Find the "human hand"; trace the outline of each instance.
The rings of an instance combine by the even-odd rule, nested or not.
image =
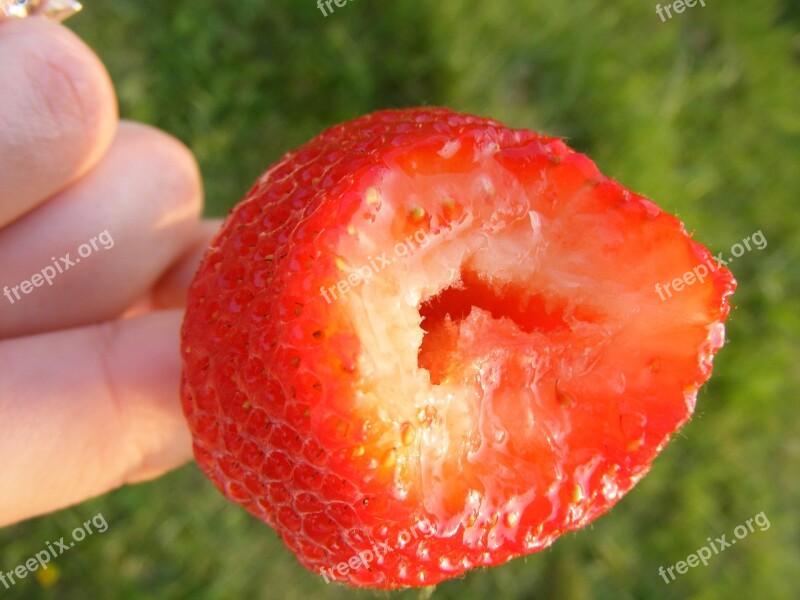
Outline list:
[[[121,485],[154,478],[191,457],[190,439],[179,405],[179,330],[186,287],[216,224],[201,221],[202,187],[194,157],[179,142],[152,128],[118,120],[113,86],[99,59],[69,30],[40,18],[0,20],[0,366],[0,525],[10,524],[94,497]]]

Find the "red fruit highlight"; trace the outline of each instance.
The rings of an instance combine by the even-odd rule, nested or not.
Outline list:
[[[693,413],[697,391],[710,375],[712,356],[724,344],[724,324],[735,282],[725,267],[663,300],[655,287],[704,263],[715,264],[708,250],[690,239],[680,221],[600,173],[592,161],[553,138],[442,108],[381,111],[331,128],[271,166],[230,215],[206,255],[192,285],[182,335],[183,373],[182,396],[199,466],[225,495],[276,529],[303,565],[330,580],[381,588],[431,585],[478,566],[496,565],[547,546],[563,532],[579,529],[609,509],[646,474],[659,451]]]

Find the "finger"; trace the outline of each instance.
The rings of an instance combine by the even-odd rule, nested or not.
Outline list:
[[[150,294],[142,298],[124,312],[123,319],[142,315],[153,311],[185,307],[188,288],[211,240],[221,226],[222,220],[214,219],[201,222],[196,233],[197,240],[184,257],[180,259],[162,278],[154,287]]]
[[[103,155],[113,136],[117,123],[116,101],[109,76],[98,58],[80,39],[66,28],[42,18],[0,20],[0,168],[0,227],[16,219],[67,186],[89,170]]]
[[[128,320],[0,342],[0,463],[0,526],[65,507],[127,484],[153,478],[187,461],[191,455],[190,436],[179,404],[179,332],[181,312],[166,311]]]
[[[203,220],[196,232],[196,240],[185,255],[168,271],[156,285],[153,291],[152,298],[154,307],[159,309],[180,308],[186,306],[186,295],[190,284],[205,253],[213,237],[220,230],[222,219]]]
[[[0,254],[5,260],[0,272],[0,337],[27,335],[43,331],[105,321],[114,318],[140,298],[145,297],[169,267],[195,244],[202,203],[202,186],[196,163],[190,152],[176,140],[152,128],[123,122],[107,154],[96,168],[59,196],[0,232]]]

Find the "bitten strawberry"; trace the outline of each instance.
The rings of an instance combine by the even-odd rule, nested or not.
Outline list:
[[[712,356],[723,345],[727,300],[736,283],[724,267],[663,301],[654,287],[713,259],[707,249],[689,238],[679,220],[600,173],[592,161],[553,138],[442,108],[381,111],[329,129],[270,168],[229,216],[193,281],[182,336],[184,370],[182,395],[199,465],[226,496],[275,528],[303,565],[330,580],[383,588],[430,585],[481,565],[494,565],[543,548],[564,532],[579,529],[609,509],[648,471],[655,456],[692,413],[698,389],[710,375]]]

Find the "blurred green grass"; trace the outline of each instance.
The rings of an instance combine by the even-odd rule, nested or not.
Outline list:
[[[800,598],[800,411],[797,404],[800,379],[800,212],[800,1],[764,0],[758,3],[706,2],[662,24],[655,13],[655,3],[630,0],[574,0],[568,4],[542,1],[351,2],[324,19],[312,0],[158,2],[154,0],[91,0],[83,14],[68,23],[104,58],[118,89],[122,116],[159,126],[184,141],[196,153],[204,174],[209,215],[221,215],[234,205],[268,164],[328,126],[378,108],[417,105],[444,105],[567,138],[573,147],[592,156],[603,171],[679,215],[716,254],[760,229],[769,241],[767,249],[747,253],[730,265],[740,283],[728,328],[729,344],[718,355],[713,379],[700,393],[696,415],[657,460],[652,471],[612,512],[584,531],[566,535],[546,551],[440,585],[433,598],[589,599],[680,598]],[[0,569],[9,570],[99,511],[108,519],[109,531],[91,536],[56,561],[57,580],[47,586],[30,576],[0,596],[25,599],[146,598],[238,599],[385,598],[390,594],[356,591],[329,584],[303,570],[271,531],[228,502],[190,465],[157,481],[120,491],[76,507],[0,531]],[[666,586],[656,570],[677,561],[764,510],[772,524]],[[415,598],[418,592],[399,592],[391,597]]]

